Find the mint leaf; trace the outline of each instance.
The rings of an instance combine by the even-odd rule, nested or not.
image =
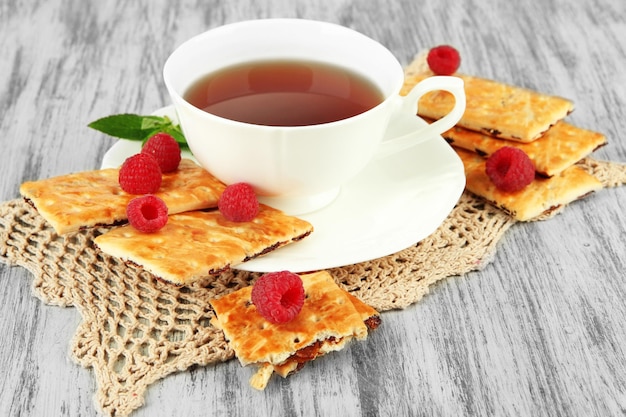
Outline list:
[[[142,118],[141,123],[141,130],[152,130],[160,127],[166,125],[171,125],[171,121],[167,117],[151,116],[139,116]]]
[[[146,117],[134,114],[117,114],[99,119],[89,124],[89,127],[111,136],[133,140],[143,140],[146,132],[143,128],[144,118]]]
[[[182,149],[189,149],[189,147],[185,137],[179,125],[173,125],[170,127],[165,129],[164,132],[169,134],[174,138],[181,148]]]
[[[188,145],[180,126],[175,124],[166,116],[157,116],[151,115],[147,116],[127,113],[125,114],[118,114],[104,117],[88,124],[89,127],[111,136],[124,139],[140,141],[145,142],[152,136],[157,133],[162,132],[170,134],[178,142],[182,149],[188,149]]]

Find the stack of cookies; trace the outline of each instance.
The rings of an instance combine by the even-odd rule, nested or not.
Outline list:
[[[141,233],[127,223],[127,208],[129,201],[136,197],[122,190],[118,184],[119,168],[114,168],[80,172],[22,183],[20,193],[54,229],[58,235],[67,235],[87,228],[102,227],[102,232],[93,242],[102,252],[139,266],[161,279],[179,285],[185,285],[207,276],[217,274],[241,263],[307,237],[314,229],[310,223],[262,204],[256,218],[249,222],[235,222],[225,219],[217,208],[219,197],[227,186],[191,160],[183,159],[175,171],[163,174],[162,184],[155,195],[165,202],[169,211],[169,218],[165,227],[155,233]]]
[[[600,181],[575,164],[606,143],[606,137],[600,133],[580,128],[568,123],[563,119],[574,110],[573,102],[564,98],[473,76],[454,74],[464,81],[467,100],[466,112],[456,126],[441,135],[453,146],[463,162],[467,179],[466,189],[505,211],[518,221],[526,221],[544,217],[558,209],[601,188]],[[534,163],[536,171],[535,180],[523,189],[515,192],[500,191],[487,175],[485,169],[487,158],[499,149],[506,146],[522,149]],[[436,120],[447,114],[453,107],[454,100],[451,94],[442,91],[426,94],[418,104],[418,115],[428,120]],[[402,93],[406,94],[415,84],[434,74],[425,68],[419,57],[407,70],[405,84]]]
[[[301,310],[294,319],[285,323],[272,323],[261,315],[252,301],[252,286],[245,287],[210,302],[216,316],[211,321],[212,325],[222,330],[226,339],[242,365],[254,365],[258,367],[257,372],[250,378],[250,386],[263,391],[274,372],[284,378],[298,371],[307,363],[330,352],[342,350],[352,340],[365,340],[370,331],[376,329],[381,323],[380,314],[374,309],[338,286],[328,271],[318,271],[301,275],[305,294],[305,300]]]
[[[161,185],[154,195],[167,204],[168,222],[159,230],[148,233],[137,229],[130,223],[127,208],[135,196],[124,191],[118,183],[120,169],[116,168],[79,172],[35,181],[24,182],[19,189],[23,198],[33,206],[59,236],[71,239],[73,234],[89,228],[99,228],[93,244],[105,254],[139,266],[156,277],[177,285],[188,285],[202,278],[222,272],[241,263],[307,237],[314,229],[309,222],[262,204],[254,219],[247,221],[233,221],[222,213],[218,203],[227,186],[191,160],[183,159],[176,170],[163,174]],[[260,367],[250,380],[251,387],[263,390],[274,373],[287,377],[318,357],[343,349],[351,340],[364,340],[381,322],[379,313],[340,287],[326,270],[301,275],[304,300],[299,311],[288,321],[277,322],[269,319],[260,312],[259,306],[266,302],[274,311],[284,307],[292,289],[283,284],[271,284],[272,294],[265,293],[260,300],[253,301],[253,286],[248,286],[209,301],[215,316],[211,324],[223,331],[225,338],[243,365],[253,364]]]

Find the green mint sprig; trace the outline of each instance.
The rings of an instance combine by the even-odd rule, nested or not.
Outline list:
[[[137,141],[144,143],[152,136],[157,133],[161,132],[169,134],[173,137],[182,149],[188,149],[188,145],[185,137],[179,125],[173,123],[169,117],[152,115],[146,116],[126,113],[128,114],[119,114],[103,117],[87,125],[89,127],[111,136],[119,138]]]

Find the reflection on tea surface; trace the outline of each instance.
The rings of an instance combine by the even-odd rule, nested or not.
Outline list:
[[[359,74],[339,67],[317,62],[276,60],[251,62],[229,67],[207,75],[196,81],[184,95],[185,99],[195,106],[212,114],[229,119],[254,124],[276,126],[297,126],[321,124],[348,118],[364,112],[374,107],[383,101],[383,95],[374,84]]]

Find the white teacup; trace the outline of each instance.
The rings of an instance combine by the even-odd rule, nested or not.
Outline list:
[[[292,214],[301,214],[321,208],[333,201],[342,185],[359,173],[374,157],[384,157],[400,151],[441,133],[455,125],[465,111],[465,98],[462,80],[456,77],[431,77],[421,82],[404,98],[399,95],[404,79],[403,68],[389,50],[377,42],[351,29],[330,23],[299,19],[265,19],[235,23],[213,29],[192,38],[181,45],[171,54],[164,66],[164,79],[192,153],[201,165],[225,183],[246,182],[254,186],[261,201]],[[382,102],[369,110],[349,118],[333,122],[303,126],[270,126],[239,122],[213,115],[187,102],[183,97],[190,86],[203,76],[232,65],[270,59],[282,59],[330,63],[360,74],[375,84],[383,95]],[[450,113],[438,121],[403,136],[383,141],[391,119],[401,113],[416,115],[418,99],[426,92],[443,89],[454,95],[456,104]]]

